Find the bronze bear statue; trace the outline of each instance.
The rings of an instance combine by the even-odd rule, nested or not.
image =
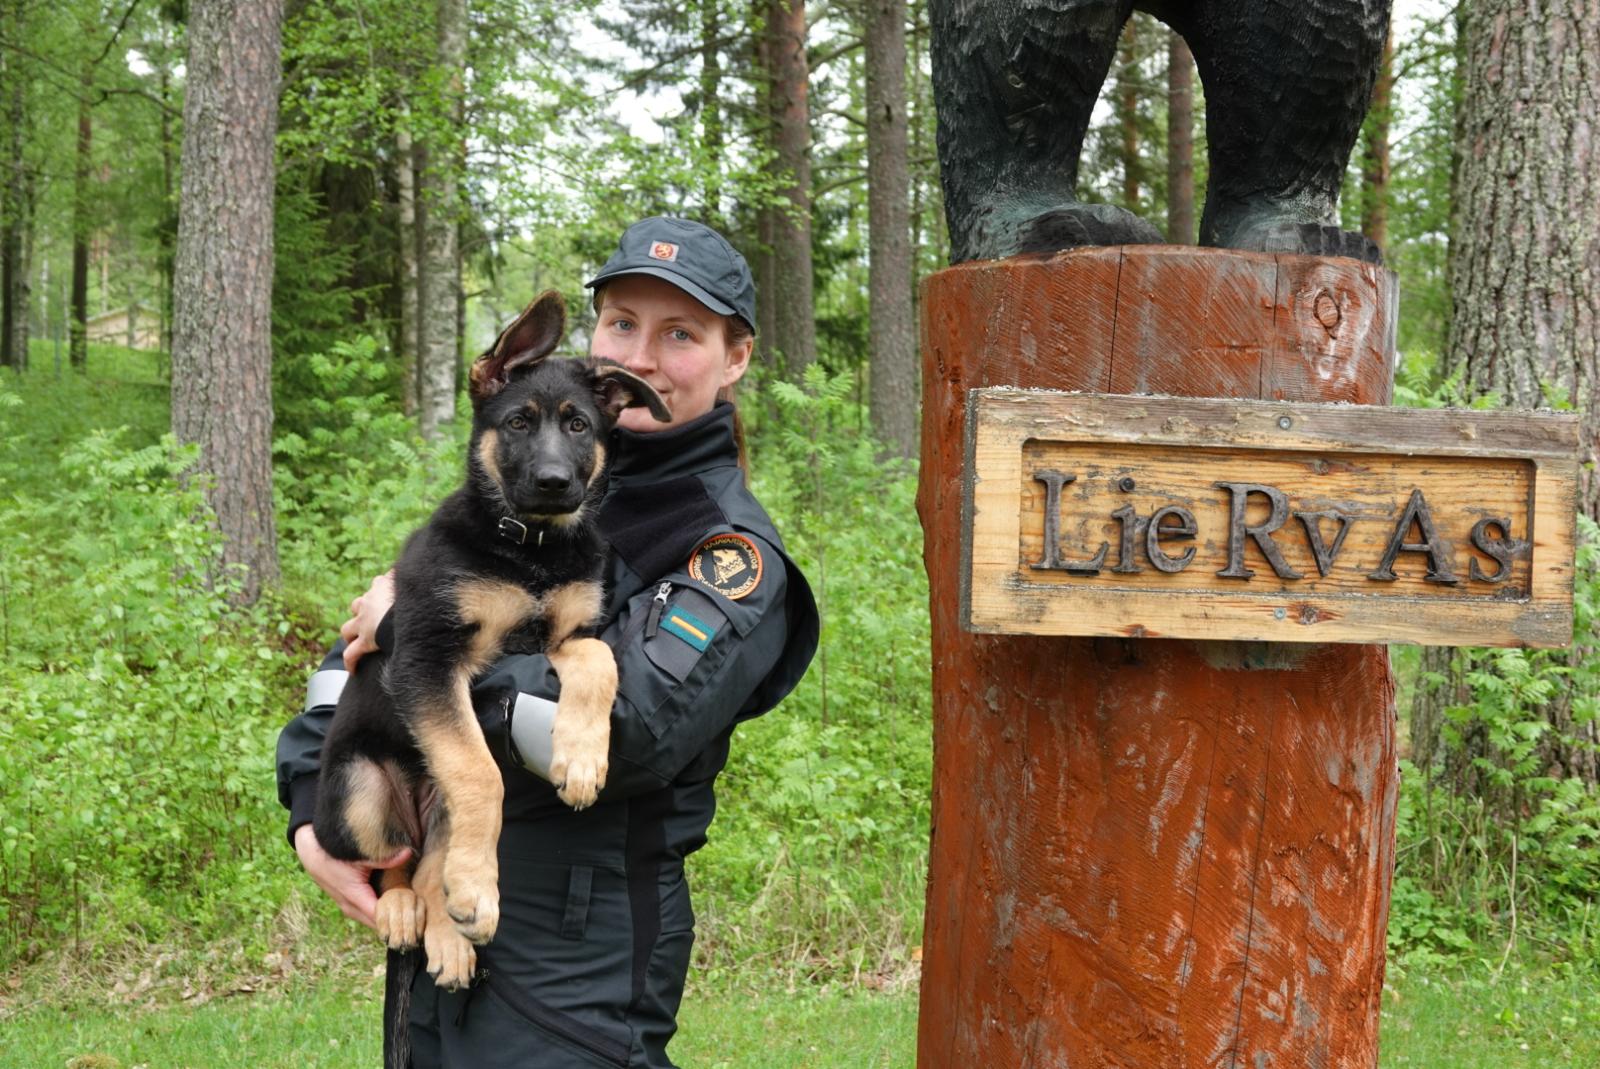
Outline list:
[[[1188,41],[1205,90],[1210,178],[1199,236],[1200,244],[1237,249],[1355,257],[1378,263],[1382,255],[1372,241],[1336,227],[1340,183],[1367,108],[1388,30],[1391,0],[929,0],[939,152],[954,263],[1086,245],[1163,242],[1153,225],[1120,208],[1077,200],[1078,159],[1099,90],[1114,57],[1120,32],[1135,7],[1163,21]]]

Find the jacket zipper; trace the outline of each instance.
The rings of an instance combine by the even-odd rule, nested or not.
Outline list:
[[[658,586],[649,611],[644,637],[648,640],[657,634],[661,617],[667,605],[672,589],[672,582],[663,580]]]

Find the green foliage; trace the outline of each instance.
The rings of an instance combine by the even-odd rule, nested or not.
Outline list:
[[[298,659],[285,652],[287,625],[229,607],[234,580],[222,572],[217,534],[200,484],[180,477],[194,456],[167,438],[135,448],[127,431],[96,429],[65,447],[52,471],[7,463],[0,479],[0,687],[0,892],[0,968],[62,941],[105,947],[130,938],[159,939],[190,925],[225,928],[273,914],[282,897],[282,883],[255,870],[263,847],[279,852],[270,791],[271,741],[298,674]],[[32,449],[17,394],[5,393],[4,460]],[[12,475],[19,471],[45,476],[25,483]]]
[[[348,248],[333,245],[329,239],[329,221],[320,211],[319,198],[304,186],[309,174],[285,168],[279,171],[275,204],[275,269],[272,301],[273,387],[276,426],[279,431],[307,432],[311,406],[307,400],[324,386],[308,363],[349,336],[356,294],[347,281],[352,255]],[[382,381],[387,387],[393,371]]]
[[[421,524],[462,477],[463,438],[456,436],[428,446],[419,438],[414,423],[396,409],[383,391],[391,373],[372,338],[361,338],[304,359],[304,373],[310,387],[295,404],[296,422],[304,431],[282,433],[275,443],[275,495],[285,588],[292,605],[306,609],[322,635],[330,637],[351,597],[364,590],[372,577],[391,568],[406,534]]]
[[[778,709],[738,730],[728,768],[719,781],[719,813],[709,847],[692,861],[702,912],[713,918],[700,945],[702,962],[716,969],[757,958],[781,967],[837,975],[902,969],[920,928],[931,783],[929,656],[927,593],[910,466],[879,460],[847,375],[829,377],[814,365],[802,387],[775,381],[768,389],[778,411],[755,435],[754,487],[813,586],[822,618],[820,650],[803,684]]]
[[[1453,683],[1457,700],[1445,706],[1442,765],[1405,763],[1399,813],[1400,854],[1390,934],[1392,947],[1405,955],[1467,950],[1478,941],[1531,939],[1565,957],[1593,961],[1600,956],[1600,919],[1592,915],[1600,895],[1600,791],[1577,774],[1562,774],[1551,755],[1567,754],[1580,764],[1593,753],[1581,730],[1600,714],[1600,661],[1592,653],[1600,611],[1600,529],[1581,515],[1574,597],[1576,650],[1456,650],[1450,679],[1433,674],[1422,681],[1435,687]]]

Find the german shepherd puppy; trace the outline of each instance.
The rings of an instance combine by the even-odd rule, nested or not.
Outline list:
[[[419,861],[383,872],[376,914],[379,933],[391,949],[426,948],[429,973],[447,990],[469,985],[477,959],[472,945],[489,942],[498,924],[497,855],[504,787],[468,697],[470,681],[504,651],[547,653],[562,682],[553,732],[552,778],[563,800],[579,810],[593,803],[605,782],[616,669],[611,650],[598,639],[605,550],[594,525],[606,462],[604,441],[624,408],[645,405],[659,421],[671,416],[650,385],[612,361],[545,360],[561,339],[565,319],[562,297],[551,290],[534,300],[470,369],[473,422],[465,482],[408,541],[395,568],[394,649],[365,657],[341,695],[324,748],[314,829],[320,844],[336,859],[376,861],[411,846]]]

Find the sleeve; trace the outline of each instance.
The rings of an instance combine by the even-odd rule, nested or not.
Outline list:
[[[728,556],[726,567],[746,566],[722,583],[708,568],[694,568],[694,558],[632,597],[600,636],[615,650],[620,684],[611,719],[611,760],[602,800],[613,800],[657,789],[670,783],[734,723],[765,711],[760,687],[781,661],[789,635],[787,573],[781,554],[755,534],[729,531],[721,535],[740,556]],[[530,655],[506,658],[474,688],[479,709],[492,694],[507,722],[485,730],[492,740],[500,735],[506,758],[542,774],[549,766],[549,733],[560,683],[546,656]]]
[[[341,640],[334,645],[308,683],[304,710],[289,722],[279,734],[276,750],[276,768],[278,795],[281,804],[290,811],[288,837],[292,845],[296,830],[313,819],[322,746],[332,720],[335,707],[348,677],[343,664],[345,643]]]

